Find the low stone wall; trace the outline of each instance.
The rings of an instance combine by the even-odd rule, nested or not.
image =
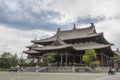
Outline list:
[[[109,71],[109,67],[97,67],[94,69],[100,72],[108,72]]]
[[[48,67],[46,70],[46,72],[94,72],[94,70],[88,67]]]
[[[49,67],[51,68],[47,68],[47,72],[73,72],[72,67]]]
[[[47,68],[47,70],[45,71],[50,72],[108,72],[109,71],[109,67],[97,67],[94,69],[89,68],[91,67],[50,67],[52,68]]]
[[[36,68],[37,67],[29,67],[24,71],[27,72],[108,72],[109,68],[110,67],[97,67],[94,69],[89,68],[91,67],[39,67],[37,71]],[[34,70],[33,71],[33,69],[34,69]]]

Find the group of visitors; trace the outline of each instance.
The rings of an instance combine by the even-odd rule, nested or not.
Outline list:
[[[21,67],[18,65],[15,67],[11,67],[9,70],[9,72],[23,72],[23,67]]]
[[[116,71],[114,67],[110,67],[109,72],[108,70],[108,75],[115,75],[115,73]]]

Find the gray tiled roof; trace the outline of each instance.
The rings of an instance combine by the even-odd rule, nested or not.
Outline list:
[[[110,47],[110,45],[101,44],[94,42],[91,42],[87,43],[78,43],[73,45],[71,44],[67,45],[69,44],[65,45],[53,46],[52,45],[43,47],[35,48],[32,49],[40,51],[49,50],[53,50],[62,49],[70,47],[74,49],[75,50],[81,50],[94,49],[98,49],[108,47]]]
[[[25,53],[31,54],[40,53],[40,52],[33,50],[28,50],[26,51],[22,51]]]
[[[94,42],[90,42],[88,43],[81,43],[73,45],[73,48],[76,50],[81,50],[94,49],[98,49],[103,48],[110,47],[110,44],[102,44]]]
[[[120,51],[113,51],[119,56],[120,56]]]
[[[57,39],[57,40],[53,42],[50,46],[57,46],[60,45],[58,46],[63,45],[67,45],[65,42],[60,39]]]
[[[41,47],[34,48],[32,49],[36,50],[40,51],[38,50],[42,51],[47,50],[51,50],[62,49],[67,48],[72,46],[69,44],[67,44],[63,41],[59,39],[58,39],[50,45]]]
[[[31,45],[26,47],[26,48],[30,48],[39,47],[38,44],[35,44]]]
[[[53,50],[57,50],[67,48],[72,46],[68,45],[63,45],[61,46],[49,46],[38,48],[34,48],[32,49],[40,51]]]
[[[96,33],[95,27],[96,26],[92,25],[89,27],[80,29],[76,29],[64,31],[61,31],[58,29],[57,33],[53,36],[49,38],[38,40],[34,40],[31,42],[38,42],[36,43],[43,42],[55,41],[57,36],[59,36],[60,39],[65,40],[74,39],[81,38],[85,38],[99,35],[102,33]]]

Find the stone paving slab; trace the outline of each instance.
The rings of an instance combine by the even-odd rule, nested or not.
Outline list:
[[[120,74],[118,74],[112,76],[108,76],[108,74],[106,73],[37,73],[33,72],[35,73],[29,72],[22,72],[24,73],[18,72],[20,73],[12,72],[0,72],[0,80],[120,80],[120,77],[119,76]]]
[[[120,80],[120,74],[116,74],[118,75],[111,75],[97,79],[95,80]]]

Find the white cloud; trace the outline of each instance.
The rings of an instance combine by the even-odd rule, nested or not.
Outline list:
[[[114,48],[120,47],[120,37],[119,39],[120,32],[119,34],[120,28],[120,23],[119,25],[120,19],[120,4],[119,6],[120,0],[75,0],[0,0],[0,24],[4,24],[2,25],[0,25],[0,46],[1,52],[6,51],[10,51],[14,53],[18,53],[20,57],[20,52],[21,54],[24,49],[25,51],[25,46],[32,44],[29,42],[34,39],[35,37],[38,38],[36,39],[43,38],[50,36],[54,34],[54,32],[49,31],[39,30],[44,28],[48,28],[46,30],[54,29],[55,30],[57,26],[58,25],[66,25],[66,29],[70,29],[71,24],[75,23],[78,20],[82,21],[82,17],[83,19],[86,18],[83,21],[87,22],[87,17],[89,17],[94,19],[97,17],[99,17],[104,16],[101,18],[105,18],[106,19],[99,20],[95,23],[96,29],[99,32],[104,32],[104,34],[106,38],[109,42],[115,43],[115,47]],[[80,22],[78,22],[78,27],[85,27],[90,26],[87,24],[82,24],[82,26]],[[27,30],[25,31],[19,29],[23,29],[25,27],[26,29],[30,28],[34,30]],[[35,28],[41,28],[39,29],[34,29]],[[14,28],[9,28],[11,27],[16,27]],[[13,24],[12,26],[10,25]],[[53,24],[58,24],[56,25]]]
[[[120,34],[120,23],[119,25],[120,19],[116,19],[114,18],[112,19],[106,19],[100,22],[94,24],[96,29],[97,33],[102,32],[104,33],[104,36],[107,41],[114,44],[116,45],[112,46],[113,49],[120,48],[120,36],[119,38]],[[76,25],[78,29],[79,28],[83,28],[88,27],[91,25],[89,24],[84,24],[80,25]]]
[[[119,6],[120,1],[118,0],[98,0],[100,1],[96,0],[61,0],[57,3],[52,5],[53,10],[57,11],[63,14],[65,14],[66,17],[65,18],[70,21],[71,20],[78,18],[76,17],[81,17],[88,16],[88,15],[93,17],[98,16],[104,15],[106,18],[115,17],[119,15],[120,15],[120,4]]]
[[[31,45],[31,42],[30,41],[36,38],[38,39],[47,37],[52,36],[54,32],[49,31],[37,30],[37,29],[25,31],[17,29],[11,28],[9,28],[4,25],[0,25],[0,37],[1,35],[0,40],[0,54],[4,52],[4,51],[8,52],[17,53],[20,58],[20,56],[23,50],[27,50],[25,48],[25,46]]]
[[[120,37],[119,39],[120,33],[120,23],[119,25],[120,19],[111,19],[113,20],[108,19],[101,22],[97,23],[96,24],[96,28],[98,32],[104,32],[104,35],[106,39],[110,42],[115,44],[116,45],[112,48],[120,48]]]

